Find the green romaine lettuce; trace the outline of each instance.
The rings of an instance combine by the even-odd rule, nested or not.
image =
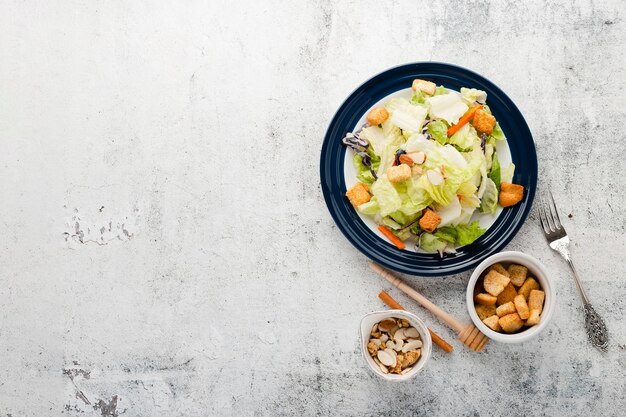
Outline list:
[[[380,209],[379,205],[378,204],[377,199],[375,196],[371,198],[369,202],[362,204],[357,207],[358,212],[364,215],[370,216],[373,217],[377,214]]]
[[[498,122],[497,121],[492,132],[489,138],[493,138],[497,141],[502,140],[506,140],[506,138]]]
[[[447,132],[448,128],[447,124],[442,120],[436,120],[431,122],[427,126],[427,132],[431,134],[431,135],[436,141],[442,145],[446,144],[448,140]]]
[[[456,226],[457,237],[456,240],[456,244],[461,245],[467,245],[472,243],[486,231],[486,229],[481,228],[478,221],[475,221],[470,224],[460,224]]]
[[[380,208],[380,216],[385,217],[401,208],[402,204],[402,199],[396,189],[386,176],[381,176],[370,188],[372,195],[376,197]]]
[[[385,106],[391,115],[389,120],[398,127],[409,134],[420,132],[425,121],[428,111],[427,106],[411,104],[408,100],[402,98],[392,98]]]
[[[411,104],[416,105],[420,105],[425,103],[425,97],[422,91],[420,90],[416,90],[410,101]]]
[[[514,174],[515,167],[516,166],[512,163],[505,167],[501,168],[501,182],[503,182],[512,183]]]
[[[420,248],[426,252],[433,253],[440,251],[443,251],[446,247],[448,243],[444,240],[439,238],[432,234],[428,233],[423,233],[421,236],[421,243]]]
[[[496,152],[494,152],[490,172],[488,176],[495,184],[498,192],[498,194],[500,190],[501,176],[501,169],[498,158]]]
[[[487,177],[485,190],[483,195],[481,199],[481,204],[479,210],[484,213],[495,214],[498,204],[498,191],[496,186],[492,179],[488,178]]]

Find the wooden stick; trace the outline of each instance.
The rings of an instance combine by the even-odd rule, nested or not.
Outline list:
[[[453,351],[453,346],[448,343],[432,330],[433,329],[427,328],[430,334],[433,342],[443,350],[449,353]],[[378,295],[381,300],[390,307],[393,309],[407,310],[403,307],[385,291],[383,290]]]
[[[457,332],[460,340],[471,349],[478,352],[482,350],[488,341],[488,337],[483,334],[471,323],[467,324],[460,323],[452,316],[437,306],[425,297],[388,271],[373,262],[370,262],[370,267],[394,286],[402,291],[423,306]]]
[[[371,262],[370,267],[394,286],[408,295],[436,316],[445,322],[456,331],[460,332],[464,329],[464,325],[456,320],[455,318],[437,306],[425,297],[402,281],[397,277],[377,264]]]

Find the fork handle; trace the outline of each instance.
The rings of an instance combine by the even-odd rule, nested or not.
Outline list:
[[[562,256],[565,258],[573,273],[577,287],[583,300],[584,304],[588,304],[590,302],[589,301],[583,288],[580,280],[574,265],[568,253],[567,252],[567,256]]]

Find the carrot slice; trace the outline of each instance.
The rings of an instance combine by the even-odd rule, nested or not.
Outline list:
[[[379,225],[378,229],[399,249],[401,250],[405,248],[405,244],[387,228],[383,225]]]
[[[448,137],[450,137],[456,133],[459,129],[470,121],[473,117],[477,110],[482,109],[482,105],[476,105],[470,109],[461,117],[457,123],[449,128],[447,132]]]

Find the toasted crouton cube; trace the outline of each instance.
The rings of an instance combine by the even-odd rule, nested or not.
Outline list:
[[[475,295],[474,301],[479,304],[486,305],[493,305],[495,304],[497,299],[496,297],[489,294],[482,293]]]
[[[509,277],[509,272],[504,268],[502,264],[498,263],[494,264],[489,267],[489,270],[494,270],[499,273],[507,277]]]
[[[399,165],[390,167],[387,170],[387,177],[391,182],[396,183],[402,182],[407,180],[411,178],[411,173],[412,175],[411,169],[408,165],[404,164]]]
[[[517,331],[522,327],[524,323],[517,313],[512,313],[499,318],[499,323],[503,331],[507,333],[513,333]]]
[[[432,82],[424,80],[419,79],[415,79],[412,84],[412,88],[415,92],[419,90],[427,94],[432,95],[435,93],[436,88],[436,84]]]
[[[494,315],[489,317],[482,320],[485,325],[486,325],[491,329],[498,332],[502,330],[500,325],[499,324],[499,317],[496,315]]]
[[[525,320],[528,319],[529,315],[529,307],[524,296],[520,294],[520,295],[516,296],[514,300],[514,304],[517,312],[521,319]]]
[[[521,201],[523,197],[524,187],[520,185],[502,182],[501,185],[501,190],[499,196],[499,202],[502,207],[507,207],[512,206],[516,204]]]
[[[532,326],[538,324],[540,320],[540,314],[539,310],[535,309],[531,309],[530,311],[529,318],[526,320],[525,325],[528,326]]]
[[[493,132],[493,129],[496,123],[496,120],[494,116],[488,113],[481,108],[476,111],[473,118],[472,124],[477,131],[489,135]]]
[[[490,294],[494,296],[498,296],[510,282],[509,278],[499,273],[494,270],[490,270],[487,274],[484,279],[483,285],[486,291]]]
[[[514,299],[518,294],[513,285],[509,282],[509,283],[504,289],[497,297],[497,306],[502,305],[513,301]]]
[[[426,209],[422,217],[419,221],[419,226],[425,231],[432,233],[437,227],[441,221],[441,217],[436,213],[430,209]]]
[[[496,308],[496,314],[500,317],[502,317],[506,315],[511,314],[516,312],[516,310],[515,306],[513,302],[509,302],[507,303],[502,305]]]
[[[509,276],[513,285],[519,287],[523,284],[527,277],[528,268],[524,266],[515,264],[511,264],[508,268]]]
[[[362,204],[369,202],[372,196],[369,193],[369,189],[366,184],[358,182],[351,188],[345,193],[350,202],[355,208]]]
[[[518,294],[520,294],[524,295],[525,299],[528,300],[529,298],[530,292],[533,290],[539,290],[540,288],[539,284],[537,282],[534,278],[530,277],[526,279],[526,280],[518,290]]]
[[[367,116],[367,119],[370,124],[375,126],[381,124],[387,120],[389,116],[388,111],[383,107],[378,107],[371,110]]]
[[[544,291],[534,289],[530,291],[528,301],[528,306],[531,310],[534,309],[538,310],[540,314],[542,312],[545,295]]]
[[[488,317],[492,316],[496,314],[496,309],[495,305],[480,305],[480,304],[475,306],[475,310],[478,316],[481,320],[483,320]]]

